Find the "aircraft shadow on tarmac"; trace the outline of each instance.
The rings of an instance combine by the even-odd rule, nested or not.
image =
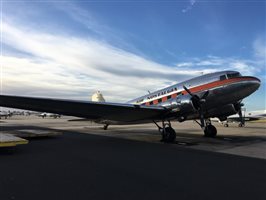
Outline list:
[[[221,145],[228,146],[239,146],[261,142],[266,142],[266,137],[263,137],[251,135],[230,135],[221,133],[214,138],[209,138],[202,135],[197,132],[200,130],[194,129],[177,129],[176,132],[176,140],[174,144],[189,146],[203,144],[214,145],[212,146],[218,145],[223,146]],[[99,127],[86,127],[86,134],[95,134],[95,132],[102,133],[106,136],[110,136],[119,137],[126,139],[131,136],[147,136],[146,138],[150,136],[158,136],[158,143],[160,140],[160,136],[156,130],[143,128],[133,129],[135,128],[129,129],[121,127],[113,127],[106,131]],[[147,142],[148,140],[144,140]]]
[[[63,134],[69,133],[73,134],[77,133],[85,134],[83,133],[94,135],[99,133],[99,135],[103,136],[101,133],[104,133],[104,136],[107,136],[125,139],[130,139],[130,136],[145,136],[146,138],[150,136],[158,136],[158,142],[160,142],[160,136],[156,130],[150,129],[141,128],[137,130],[133,129],[117,128],[115,127],[109,130],[103,130],[99,127],[85,127],[85,132],[77,130],[73,131],[74,130],[63,130],[43,127],[35,126],[2,126],[1,131],[13,133],[19,132],[25,130],[40,131],[57,132]],[[188,146],[203,144],[214,145],[235,145],[237,146],[259,142],[266,142],[266,137],[252,136],[247,135],[245,136],[225,135],[221,134],[214,138],[207,138],[195,132],[199,130],[191,129],[178,129],[176,140],[173,144]],[[24,137],[30,140],[40,140],[53,139],[60,138],[60,136],[42,136],[40,137]],[[146,142],[150,140],[145,140]]]

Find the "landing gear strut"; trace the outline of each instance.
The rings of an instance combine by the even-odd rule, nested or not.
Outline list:
[[[217,133],[217,128],[216,130],[215,126],[212,125],[210,120],[208,119],[204,119],[202,116],[201,118],[201,123],[200,123],[196,121],[201,127],[204,132],[204,136],[207,137],[216,137]]]
[[[245,126],[245,119],[243,117],[241,108],[242,104],[240,104],[240,108],[238,112],[239,117],[240,121],[239,125],[237,126],[241,127]]]
[[[241,108],[245,105],[242,103],[241,102],[241,101],[238,102],[234,104],[236,110],[238,111],[239,119],[240,122],[238,126],[240,127],[244,127],[245,125],[245,112],[244,112],[244,116],[243,118],[242,111],[243,109],[245,111],[246,110]]]
[[[153,121],[156,125],[158,127],[159,131],[162,135],[162,137],[161,141],[167,143],[172,143],[174,142],[176,137],[176,133],[174,129],[171,126],[171,125],[170,121],[164,122],[166,121],[162,121],[162,126],[164,127],[160,127],[155,121]]]

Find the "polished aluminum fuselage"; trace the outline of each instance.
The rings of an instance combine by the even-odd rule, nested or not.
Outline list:
[[[209,95],[207,96],[206,101],[203,106],[205,117],[219,117],[219,115],[224,117],[228,116],[224,109],[229,109],[229,107],[234,105],[257,90],[260,85],[260,81],[258,78],[249,76],[242,76],[239,74],[239,76],[229,78],[229,75],[239,73],[234,71],[221,71],[223,72],[218,72],[204,75],[191,79],[157,91],[151,93],[132,100],[126,103],[134,104],[150,106],[159,106],[169,108],[177,103],[181,99],[187,98],[188,100],[191,96],[184,90],[183,86],[187,87],[192,93],[200,97],[207,91],[209,91]],[[185,117],[185,119],[197,119],[199,116],[196,110],[192,110],[187,112],[173,109],[173,112],[169,113],[169,119],[177,119],[181,117]],[[222,75],[226,77],[225,79],[221,80]],[[232,110],[229,114],[234,114]],[[235,113],[237,112],[235,109]]]

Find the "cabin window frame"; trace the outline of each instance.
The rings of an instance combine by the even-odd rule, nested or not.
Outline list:
[[[229,79],[239,77],[242,75],[238,72],[234,72],[236,73],[230,73],[226,74],[228,78]]]
[[[220,76],[220,81],[222,81],[228,79],[227,75],[225,74]]]

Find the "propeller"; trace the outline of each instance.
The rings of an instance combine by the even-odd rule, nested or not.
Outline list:
[[[202,109],[202,105],[206,102],[206,99],[209,94],[209,91],[207,91],[200,97],[197,95],[192,93],[188,88],[183,85],[184,90],[192,97],[191,100],[194,106],[198,111],[200,118],[200,122],[201,122],[200,124],[203,129],[205,126],[205,122],[203,113]]]
[[[205,103],[207,97],[209,94],[209,90],[207,90],[200,99],[203,100],[204,100]]]
[[[186,92],[187,90],[187,94],[188,93],[192,96],[197,96],[193,94],[192,93],[187,87],[183,85],[183,87],[185,90]]]
[[[192,101],[194,106],[197,110],[201,110],[202,108],[202,104],[206,102],[206,99],[209,94],[209,91],[207,91],[200,97],[197,95],[192,93],[187,87],[183,85],[184,90],[192,97],[191,101]]]

